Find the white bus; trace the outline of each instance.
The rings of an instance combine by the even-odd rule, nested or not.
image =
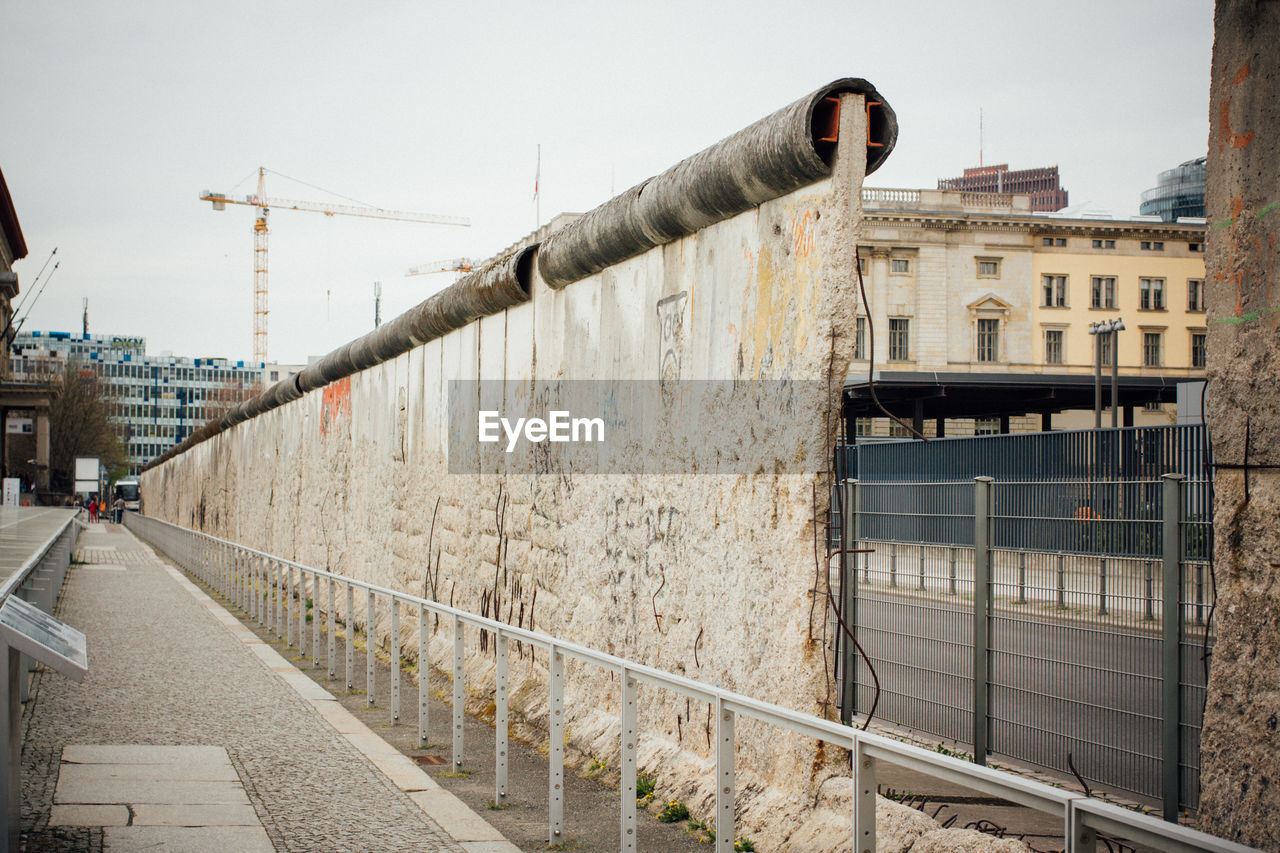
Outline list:
[[[123,498],[125,510],[140,511],[140,479],[135,476],[121,478],[116,481],[113,488],[113,498]]]

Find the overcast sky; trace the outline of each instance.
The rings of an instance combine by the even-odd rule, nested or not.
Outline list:
[[[487,258],[534,229],[536,149],[541,144],[541,216],[583,211],[841,75],[866,77],[886,96],[901,122],[898,147],[868,185],[927,188],[979,161],[979,109],[984,115],[984,161],[1020,168],[1057,164],[1073,207],[1086,202],[1127,217],[1161,170],[1206,153],[1212,0],[1111,0],[1107,2],[790,2],[498,3],[352,2],[81,3],[16,1],[7,3],[0,35],[0,78],[5,132],[0,135],[0,160],[31,254],[16,265],[24,291],[56,245],[61,264],[23,330],[80,331],[82,297],[89,297],[90,332],[146,336],[149,352],[248,359],[252,353],[252,207],[234,206],[217,213],[197,198],[202,190],[253,193],[258,166],[380,207],[470,217],[470,229],[280,211],[270,217],[270,358],[301,363],[373,328],[373,281],[383,282],[383,317],[389,319],[452,281],[451,274],[405,278],[409,266],[459,256]],[[269,195],[341,203],[334,195],[269,174]]]

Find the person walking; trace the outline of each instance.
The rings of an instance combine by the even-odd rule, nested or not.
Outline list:
[[[122,521],[122,516],[125,506],[125,502],[121,496],[118,495],[113,503],[114,517],[114,522],[119,525]]]
[[[98,504],[96,496],[90,495],[87,508],[88,509],[89,519],[90,523],[97,523]]]

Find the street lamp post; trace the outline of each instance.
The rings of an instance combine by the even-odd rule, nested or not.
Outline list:
[[[1126,328],[1121,317],[1114,320],[1090,323],[1088,331],[1095,339],[1095,392],[1094,399],[1095,429],[1101,429],[1101,400],[1103,335],[1110,335],[1111,359],[1111,384],[1112,428],[1116,428],[1118,424],[1118,341],[1116,334]]]
[[[1118,424],[1119,401],[1118,396],[1118,332],[1124,330],[1125,326],[1122,317],[1111,322],[1111,380],[1112,428],[1116,428]]]

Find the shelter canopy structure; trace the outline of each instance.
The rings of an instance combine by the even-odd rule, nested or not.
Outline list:
[[[1094,377],[1090,374],[965,373],[892,371],[877,371],[874,376],[874,398],[867,374],[852,375],[846,380],[842,411],[849,437],[856,435],[856,419],[885,416],[875,398],[893,415],[912,424],[917,431],[925,434],[925,421],[938,420],[935,435],[945,435],[945,420],[960,418],[1000,418],[1002,434],[1009,432],[1009,417],[1039,413],[1043,430],[1052,429],[1052,414],[1069,410],[1092,410],[1094,403]],[[1119,375],[1118,380],[1119,403],[1124,413],[1124,425],[1133,426],[1133,408],[1149,404],[1176,402],[1178,383],[1198,381],[1198,377],[1153,375]],[[1110,406],[1110,377],[1103,377],[1103,404]]]

